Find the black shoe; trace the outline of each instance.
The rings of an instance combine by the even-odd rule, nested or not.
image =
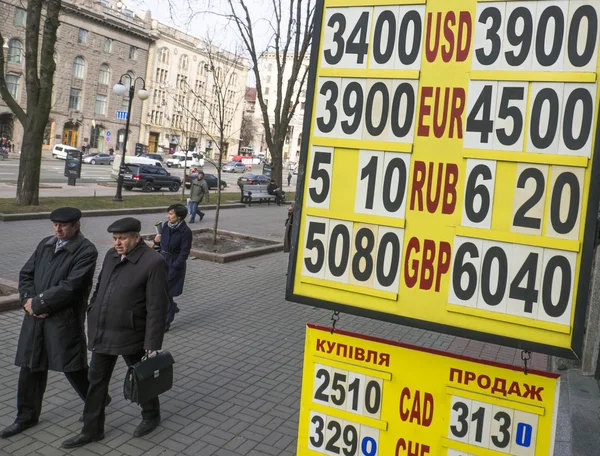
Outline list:
[[[200,223],[203,219],[205,215],[203,212],[200,216],[199,214],[199,221]]]
[[[175,305],[175,312],[176,314],[179,313],[180,310],[178,306],[177,305],[176,303]]]
[[[18,434],[36,425],[39,422],[37,421],[31,421],[23,423],[19,422],[16,422],[10,425],[0,432],[0,438],[8,438]]]
[[[80,434],[64,441],[61,445],[62,448],[67,449],[77,448],[93,442],[99,441],[104,439],[104,435],[103,433],[99,435],[94,436],[87,434]]]
[[[134,437],[141,437],[151,432],[157,428],[160,422],[160,417],[150,420],[143,420],[137,427],[133,433]]]
[[[109,395],[108,395],[106,400],[105,407],[106,407],[111,403],[112,399],[113,398]],[[82,415],[79,419],[79,422],[84,422],[84,420],[83,413]]]

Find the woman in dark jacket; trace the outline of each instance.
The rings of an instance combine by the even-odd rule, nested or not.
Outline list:
[[[162,233],[155,236],[155,242],[160,244],[160,253],[166,260],[169,266],[169,272],[168,276],[170,300],[165,326],[165,331],[169,330],[175,316],[179,309],[173,298],[182,295],[186,271],[186,262],[190,252],[192,241],[192,233],[185,221],[188,211],[186,207],[180,204],[175,204],[168,207],[168,221],[162,224]]]

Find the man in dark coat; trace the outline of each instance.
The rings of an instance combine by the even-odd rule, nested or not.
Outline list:
[[[41,411],[42,402],[47,382],[48,370],[63,372],[79,396],[84,400],[89,387],[84,325],[88,298],[91,290],[98,252],[95,247],[80,231],[81,212],[75,208],[64,207],[52,211],[50,218],[53,223],[55,235],[43,239],[20,272],[19,291],[25,314],[18,342],[15,364],[20,367],[17,398],[17,417],[14,423],[3,430],[0,434],[3,438],[11,437],[37,424]]]
[[[83,414],[83,428],[80,434],[63,442],[62,448],[75,448],[104,438],[105,405],[110,381],[118,356],[122,356],[129,367],[141,360],[144,355],[161,349],[164,335],[164,327],[169,299],[168,286],[168,265],[161,255],[147,245],[140,237],[141,222],[134,218],[128,217],[116,221],[107,228],[113,235],[114,248],[107,251],[98,281],[88,308],[88,347],[92,352],[89,371],[89,387]],[[142,404],[142,422],[134,432],[134,436],[140,437],[154,430],[160,422],[160,410],[158,397]]]
[[[186,272],[186,262],[189,256],[192,243],[192,233],[185,221],[189,210],[180,203],[169,206],[167,215],[168,219],[162,226],[162,232],[155,237],[155,243],[160,243],[160,252],[167,262],[169,266],[169,285],[170,301],[166,320],[165,331],[169,330],[175,316],[179,309],[173,298],[182,295]]]

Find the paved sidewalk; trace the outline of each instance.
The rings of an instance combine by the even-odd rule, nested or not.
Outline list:
[[[107,408],[106,437],[103,441],[69,452],[60,449],[60,442],[81,430],[78,420],[83,406],[62,374],[50,373],[40,424],[18,436],[0,441],[0,455],[151,455],[288,456],[295,455],[304,342],[304,326],[308,322],[329,326],[331,312],[284,301],[287,255],[278,253],[223,265],[196,260],[189,261],[184,295],[178,299],[181,310],[165,340],[164,348],[172,352],[176,361],[174,388],[161,398],[162,423],[158,431],[145,438],[133,438],[132,433],[140,419],[139,408],[122,399],[122,384],[126,368],[121,360],[117,366],[111,385],[112,404]],[[516,350],[344,314],[337,326],[343,329],[485,359],[514,364],[522,363]],[[1,222],[0,277],[17,280],[18,272],[41,238],[51,232],[49,221]],[[14,421],[18,369],[12,364],[22,317],[21,310],[0,314],[0,342],[4,348],[0,354],[0,427]],[[278,239],[283,236],[286,207],[256,207],[221,212],[221,228]],[[96,244],[102,257],[112,244],[106,228],[116,217],[96,217],[82,221],[83,233]],[[164,214],[139,215],[145,232],[152,232],[153,223],[164,218]],[[533,368],[546,369],[547,356],[533,355]],[[198,228],[212,225],[212,212],[202,222],[191,227]]]

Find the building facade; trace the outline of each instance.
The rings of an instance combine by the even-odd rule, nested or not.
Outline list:
[[[152,19],[152,33],[157,37],[150,47],[146,80],[150,98],[143,103],[140,142],[147,145],[150,152],[167,154],[180,150],[195,150],[203,152],[210,158],[216,158],[217,149],[214,143],[220,140],[219,128],[215,119],[218,115],[219,108],[216,104],[217,90],[216,78],[227,92],[227,100],[223,112],[226,125],[223,139],[229,146],[224,158],[237,153],[244,108],[244,98],[248,69],[247,60],[214,48],[209,54],[205,43],[200,39]]]
[[[292,103],[296,98],[298,91],[300,96],[298,105],[290,122],[283,150],[283,160],[288,160],[297,163],[298,161],[302,139],[302,133],[304,118],[304,114],[306,103],[306,80],[304,85],[300,86],[299,82],[296,83],[292,97]],[[269,119],[273,122],[274,116],[273,111],[276,105],[277,89],[277,66],[275,53],[266,53],[260,57],[259,68],[261,77],[262,91],[263,98],[269,110]],[[267,144],[265,138],[263,117],[261,108],[257,98],[254,113],[256,120],[256,124],[261,126],[260,130],[255,137],[254,142],[254,151],[267,152]],[[290,78],[292,65],[289,60],[282,79],[283,85],[282,90],[284,95],[287,86],[287,82]],[[304,68],[308,67],[310,63],[310,55],[306,54],[302,67],[299,74],[303,74]]]
[[[62,143],[77,147],[89,144],[92,151],[122,150],[125,136],[125,117],[117,113],[128,110],[128,90],[123,97],[113,94],[112,87],[120,80],[129,88],[130,80],[146,76],[149,48],[154,39],[148,18],[142,19],[120,1],[106,0],[63,0],[55,53],[56,69],[54,80],[52,107],[44,139],[44,149],[50,149],[56,144]],[[6,76],[9,89],[21,106],[26,107],[24,60],[26,11],[22,0],[0,0],[0,19],[3,23],[4,49],[6,60]],[[15,144],[15,150],[19,150],[23,129],[4,102],[0,99],[0,134],[12,138]],[[134,97],[130,122],[130,130],[127,150],[132,151],[139,136],[141,114],[141,101]],[[136,91],[142,87],[141,81],[137,82]]]

